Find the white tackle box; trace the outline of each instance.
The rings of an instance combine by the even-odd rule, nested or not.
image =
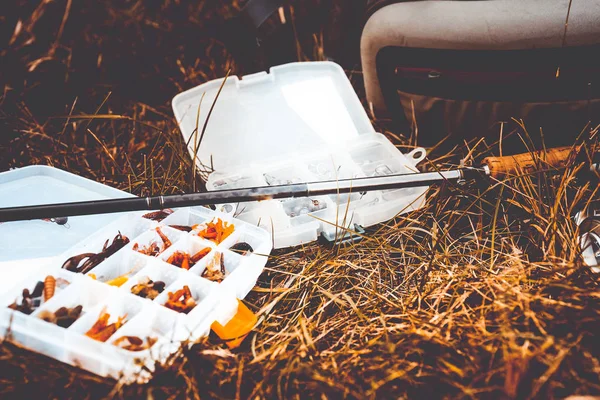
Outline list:
[[[268,231],[203,207],[177,209],[160,221],[149,219],[144,211],[103,216],[105,223],[89,234],[79,224],[102,222],[101,216],[70,218],[68,227],[60,226],[64,233],[71,230],[80,236],[76,243],[46,264],[29,270],[25,277],[12,284],[0,294],[0,338],[11,340],[29,349],[101,376],[122,379],[126,382],[143,382],[148,380],[156,362],[164,361],[185,343],[207,335],[214,320],[225,325],[237,311],[238,299],[243,299],[255,284],[272,249],[272,240]],[[93,182],[49,167],[35,167],[24,173],[20,170],[3,173],[3,182],[13,182],[37,176],[52,176],[52,182],[59,190],[74,191],[88,189],[96,194],[70,196],[69,201],[86,200],[90,197],[101,198],[103,189]],[[65,261],[76,255],[88,253],[97,254],[120,234],[129,241],[84,274],[71,272],[62,267]],[[44,295],[28,304],[35,306],[31,315],[8,307],[15,302],[21,304],[24,289],[36,296],[35,287],[51,275],[56,281],[55,294],[45,302]],[[104,311],[110,315],[109,324],[124,316],[123,325],[113,332],[107,331],[106,341],[98,341],[85,335]],[[169,294],[188,286],[195,305],[188,313],[177,312],[164,306]],[[26,221],[5,224],[37,231],[36,240],[60,241],[51,222]],[[219,243],[199,235],[209,223],[219,219],[235,229]],[[42,319],[51,316],[63,306],[70,310],[81,305],[81,314],[72,324],[62,327]],[[115,345],[122,336],[133,336],[145,340],[151,337],[153,344],[148,349],[137,351],[125,350]],[[164,282],[163,290],[151,300],[131,293],[136,284],[147,282]],[[201,250],[204,255],[198,262],[189,262],[189,270],[167,263],[175,252],[198,254]],[[202,277],[207,266],[219,268],[222,264],[225,274],[219,282]],[[118,277],[128,278],[120,287],[105,283]],[[149,255],[141,253],[153,244],[158,246],[157,254]],[[21,190],[12,197],[18,197],[28,190]],[[14,261],[11,268],[18,268],[20,261]],[[236,251],[240,242],[245,252]],[[159,231],[167,238],[167,244],[162,240]],[[115,196],[113,188],[108,195]],[[89,258],[79,261],[80,266]]]
[[[395,174],[418,172],[416,165],[426,157],[425,149],[418,148],[404,155],[383,135],[376,132],[342,68],[333,62],[303,62],[274,67],[269,70],[239,78],[235,76],[227,78],[212,111],[203,136],[202,129],[224,79],[211,81],[177,95],[172,102],[174,112],[191,155],[200,170],[208,172],[207,190],[217,190]],[[303,198],[220,205],[220,210],[232,213],[238,218],[271,231],[275,248],[289,247],[316,240],[321,233],[328,239],[337,237],[341,227],[370,226],[390,219],[397,215],[421,207],[425,200],[426,187],[422,187],[345,195],[333,195],[314,198]]]

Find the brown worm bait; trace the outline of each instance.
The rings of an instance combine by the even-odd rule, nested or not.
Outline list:
[[[74,256],[66,260],[62,266],[62,268],[72,272],[85,274],[129,243],[129,239],[119,232],[115,237],[109,246],[110,239],[106,240],[100,253],[85,253]]]

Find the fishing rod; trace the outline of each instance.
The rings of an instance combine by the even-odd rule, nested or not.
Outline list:
[[[500,157],[488,157],[482,160],[481,167],[465,167],[444,171],[390,175],[314,182],[212,191],[199,193],[182,194],[75,202],[0,208],[0,222],[6,222],[50,218],[60,218],[85,215],[164,209],[171,208],[257,201],[349,193],[353,192],[358,193],[381,190],[423,187],[444,182],[458,183],[485,178],[502,179],[508,176],[515,176],[540,170],[540,164],[549,169],[559,170],[565,168],[576,152],[573,147],[560,147],[536,152]]]

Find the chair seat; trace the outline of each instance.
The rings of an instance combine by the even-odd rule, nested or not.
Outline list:
[[[568,27],[565,37],[565,25],[569,4],[568,0],[485,0],[479,1],[413,1],[387,5],[375,12],[368,20],[363,31],[361,42],[361,55],[367,99],[376,111],[386,111],[386,106],[377,74],[377,54],[381,49],[391,46],[413,48],[461,50],[521,50],[541,48],[559,48],[563,46],[582,46],[600,44],[600,0],[574,0],[570,11]]]

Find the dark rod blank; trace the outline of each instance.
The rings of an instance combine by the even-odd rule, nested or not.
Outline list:
[[[234,203],[300,197],[304,197],[353,192],[358,193],[370,191],[428,186],[445,181],[456,181],[465,178],[465,169],[447,171],[392,175],[285,185],[248,188],[175,195],[156,196],[141,198],[114,199],[16,207],[0,208],[0,222],[5,222],[38,219],[124,212],[195,206],[202,206],[214,204]]]

